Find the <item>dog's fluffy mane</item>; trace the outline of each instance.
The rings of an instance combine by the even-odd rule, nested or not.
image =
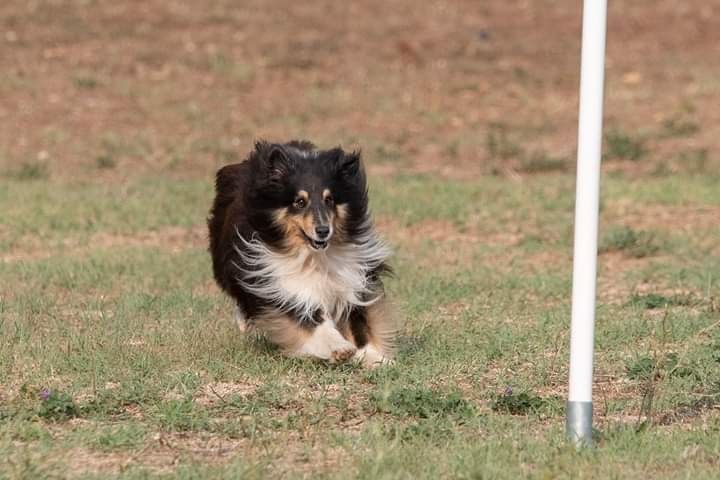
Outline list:
[[[312,252],[306,249],[288,252],[274,250],[256,238],[248,241],[239,234],[235,249],[245,267],[236,265],[240,274],[236,279],[249,292],[267,301],[280,310],[295,312],[300,320],[306,322],[315,321],[315,313],[321,311],[340,321],[345,319],[353,306],[368,306],[376,302],[384,293],[372,274],[382,267],[390,254],[390,250],[379,238],[371,228],[367,228],[364,237],[348,243],[330,246],[326,251]]]

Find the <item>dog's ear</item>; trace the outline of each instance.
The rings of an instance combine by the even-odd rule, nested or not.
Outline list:
[[[341,150],[337,165],[337,170],[339,175],[346,178],[353,178],[357,176],[361,169],[360,158],[360,151],[354,151],[350,153],[346,153]]]
[[[278,181],[288,176],[292,170],[292,161],[282,146],[275,144],[262,144],[257,147],[262,159],[262,163],[268,177],[272,181]]]

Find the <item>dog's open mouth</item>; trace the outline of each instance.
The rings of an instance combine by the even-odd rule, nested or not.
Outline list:
[[[326,240],[321,241],[313,239],[303,232],[303,236],[304,235],[306,240],[312,249],[317,251],[324,250],[329,246],[329,242],[330,241]]]

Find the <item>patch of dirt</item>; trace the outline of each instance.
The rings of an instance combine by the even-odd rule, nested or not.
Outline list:
[[[678,423],[686,423],[698,417],[711,413],[720,413],[720,402],[715,398],[702,398],[690,405],[682,406],[673,411],[662,413],[657,420],[657,423],[661,425],[670,425]]]
[[[22,457],[27,461],[41,462],[71,477],[90,475],[116,475],[132,467],[142,467],[156,474],[171,474],[181,462],[194,462],[217,466],[243,458],[258,458],[269,453],[266,445],[254,445],[250,439],[234,439],[207,433],[192,432],[184,433],[157,432],[147,436],[145,444],[140,449],[128,451],[101,451],[80,447],[44,454],[35,449],[33,443],[17,442],[14,456]],[[276,442],[272,449],[274,461],[270,469],[278,475],[301,472],[317,472],[322,470],[339,468],[347,459],[349,453],[341,447],[329,447],[317,438],[293,431],[283,433],[282,444]],[[57,438],[62,438],[62,431],[56,431]]]
[[[455,224],[447,220],[433,219],[423,220],[409,226],[403,226],[397,220],[387,217],[378,217],[377,222],[378,230],[387,237],[396,248],[404,247],[416,251],[422,251],[424,242],[431,241],[435,243],[435,249],[429,254],[418,256],[413,262],[436,266],[440,258],[444,267],[455,267],[466,264],[471,256],[473,249],[485,239],[471,231],[460,231]]]
[[[255,383],[239,382],[216,382],[203,385],[195,396],[194,401],[200,405],[205,406],[212,406],[224,403],[232,397],[237,396],[246,397],[254,393],[257,389],[259,385]]]
[[[629,258],[621,252],[608,252],[599,256],[598,263],[598,275],[597,294],[599,303],[615,304],[620,305],[628,302],[632,294],[647,294],[652,293],[672,297],[676,296],[699,299],[704,298],[705,293],[698,291],[693,291],[686,288],[669,288],[647,281],[640,281],[629,278],[632,271],[639,271],[646,267],[650,262],[662,261],[662,256],[657,256],[642,258]],[[661,309],[654,314],[662,314]]]
[[[522,263],[526,265],[529,271],[556,271],[565,268],[571,268],[572,264],[572,257],[569,251],[545,250],[529,254],[521,259]]]
[[[65,452],[61,461],[67,461],[66,466],[68,473],[73,475],[90,474],[97,474],[101,473],[105,474],[118,473],[132,465],[134,460],[129,454],[112,452],[99,452],[90,450],[83,448],[75,448]]]
[[[52,257],[58,255],[79,255],[95,249],[107,249],[115,247],[162,247],[173,253],[177,253],[190,248],[204,248],[207,244],[207,228],[203,223],[190,228],[174,227],[166,227],[159,230],[142,232],[131,235],[115,234],[104,232],[99,232],[87,238],[75,238],[64,240],[60,246],[49,246],[32,239],[25,239],[19,242],[23,247],[0,254],[0,262],[8,263],[13,262],[38,260]]]
[[[273,472],[280,477],[294,476],[300,473],[306,476],[316,476],[319,472],[336,471],[341,471],[349,465],[350,455],[348,449],[335,446],[309,447],[307,439],[299,439],[288,444],[278,462],[273,465]],[[311,452],[308,448],[312,448]]]
[[[161,246],[174,253],[190,248],[203,248],[207,246],[207,226],[203,223],[190,228],[174,227],[167,227],[160,230],[144,232],[134,235],[116,235],[104,233],[99,233],[91,237],[90,245],[94,247],[107,248],[118,246]]]
[[[162,433],[155,433],[147,444],[138,452],[102,452],[81,448],[75,448],[63,454],[63,462],[71,475],[106,474],[116,474],[123,471],[132,466],[140,465],[157,473],[168,473],[174,470],[181,460],[192,460],[216,465],[229,461],[235,457],[247,441],[202,434]]]
[[[598,302],[612,304],[622,304],[628,301],[630,295],[635,287],[627,278],[627,274],[634,270],[638,270],[648,264],[648,258],[637,259],[633,258],[629,258],[620,252],[609,252],[599,256],[598,262],[598,275],[597,288]]]
[[[459,231],[458,227],[451,221],[443,219],[425,219],[408,226],[403,226],[394,217],[380,216],[376,222],[379,231],[386,232],[398,241],[407,241],[407,242],[428,240],[443,241],[461,240],[465,242],[476,242],[480,240],[476,235]]]
[[[616,202],[602,214],[607,222],[618,222],[640,230],[668,230],[691,234],[695,234],[698,230],[708,230],[716,227],[720,219],[720,206],[708,205],[696,206],[643,204],[639,207],[636,202],[629,201],[623,202]]]
[[[437,316],[446,318],[455,319],[470,308],[468,304],[464,302],[453,302],[449,304],[441,305],[437,308]]]
[[[520,176],[530,160],[533,169],[572,168],[576,133],[581,4],[574,2],[511,2],[479,3],[468,0],[438,3],[368,1],[347,6],[326,0],[312,3],[215,0],[210,2],[178,4],[152,0],[138,6],[131,2],[32,2],[9,0],[0,4],[0,70],[1,171],[18,172],[23,164],[46,164],[51,178],[117,181],[134,175],[157,174],[210,177],[218,165],[238,160],[249,150],[255,138],[286,139],[304,135],[324,145],[361,146],[375,173],[413,171],[460,178],[496,173]],[[611,4],[608,24],[606,117],[608,127],[644,140],[648,153],[642,162],[606,162],[607,169],[650,172],[665,164],[670,170],[687,168],[683,153],[719,150],[720,112],[703,106],[717,103],[719,64],[706,60],[719,52],[715,35],[720,6],[696,1],[642,1]],[[698,127],[667,132],[666,123],[677,118]]]

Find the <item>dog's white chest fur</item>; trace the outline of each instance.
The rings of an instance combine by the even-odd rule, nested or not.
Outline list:
[[[247,290],[283,309],[292,310],[305,319],[313,318],[313,314],[319,310],[336,322],[349,312],[352,305],[368,305],[376,300],[381,292],[374,292],[368,282],[368,273],[377,268],[389,255],[390,251],[373,233],[359,244],[331,245],[327,250],[316,252],[306,249],[291,253],[280,253],[272,250],[257,240],[247,241],[241,238],[244,248],[236,248],[245,264],[253,268],[244,270],[244,278],[239,279]]]
[[[345,264],[333,251],[312,254],[308,252],[300,255],[296,260],[297,265],[287,265],[281,268],[286,271],[285,275],[276,277],[275,281],[278,289],[287,298],[293,298],[299,304],[315,309],[320,309],[332,316],[337,315],[346,310],[351,304],[359,302],[358,293],[362,292],[366,287],[363,277],[364,273],[360,265]]]

